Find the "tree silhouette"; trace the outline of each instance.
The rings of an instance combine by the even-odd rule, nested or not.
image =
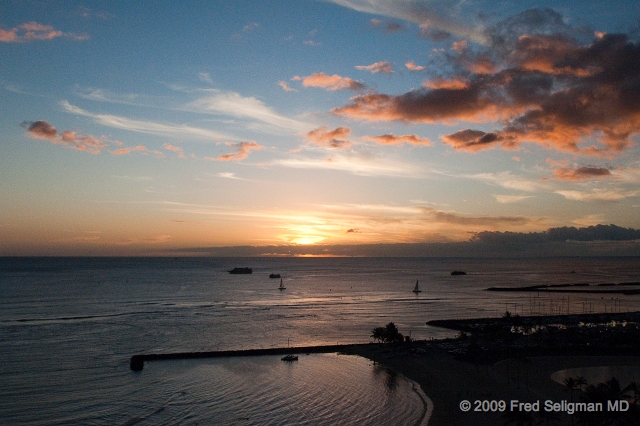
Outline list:
[[[384,342],[385,340],[386,327],[377,327],[372,330],[372,334],[371,337],[379,342]]]
[[[564,379],[563,383],[566,388],[570,391],[570,400],[572,403],[573,399],[573,391],[577,388],[577,384],[575,379],[570,377],[571,378],[568,378]]]
[[[389,322],[385,327],[377,327],[373,329],[371,337],[380,342],[389,343],[394,343],[399,344],[403,343],[404,339],[403,334],[399,333],[398,329],[393,322]]]
[[[578,376],[575,378],[575,382],[576,386],[580,389],[581,392],[583,390],[583,386],[585,386],[588,384],[586,379],[582,376]]]

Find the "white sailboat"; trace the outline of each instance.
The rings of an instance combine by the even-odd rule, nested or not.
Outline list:
[[[416,294],[421,292],[420,288],[419,290],[419,284],[417,279],[416,282],[415,286],[413,290],[414,294],[415,292]]]
[[[282,290],[286,289],[286,287],[284,287],[283,281],[281,278],[280,282],[279,289]]]

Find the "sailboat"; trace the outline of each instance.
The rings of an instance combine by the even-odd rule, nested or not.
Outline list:
[[[419,290],[419,284],[417,279],[416,281],[415,288],[413,290],[414,294],[415,292],[416,294],[421,292],[420,288]]]
[[[281,278],[280,282],[279,289],[282,290],[286,289],[286,287],[284,287],[283,281]]]
[[[298,356],[293,354],[289,354],[280,359],[283,361],[296,361],[298,360]],[[289,342],[289,337],[288,340],[288,348],[290,347]],[[282,286],[281,288],[283,288]]]

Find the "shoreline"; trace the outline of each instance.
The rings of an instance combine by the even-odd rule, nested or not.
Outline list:
[[[454,339],[415,341],[397,346],[379,343],[370,343],[243,350],[136,355],[131,357],[130,368],[135,371],[143,370],[144,361],[199,358],[324,353],[336,353],[361,356],[403,375],[419,387],[414,389],[426,405],[426,411],[418,424],[433,426],[450,426],[454,424],[495,425],[505,423],[504,412],[464,412],[459,409],[461,401],[492,400],[531,402],[546,400],[560,401],[570,396],[565,387],[551,379],[551,374],[557,371],[572,368],[607,366],[640,366],[640,344],[631,342],[612,346],[603,340],[570,344],[559,344],[554,329],[555,341],[537,341],[535,335],[511,333],[517,338],[513,341],[487,344],[480,331],[485,326],[511,327],[513,318],[476,318],[478,319],[432,321],[427,324],[462,331],[469,331],[473,337],[464,336]],[[630,320],[633,327],[637,328],[640,312],[629,313],[578,315],[563,315],[524,317],[517,319],[526,322],[530,320],[546,324],[566,324],[568,336],[579,318],[601,322],[595,329],[602,331],[610,330],[608,321]],[[618,331],[609,331],[608,335],[615,336]]]

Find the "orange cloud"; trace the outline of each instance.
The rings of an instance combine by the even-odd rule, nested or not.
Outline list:
[[[512,59],[513,62],[522,69],[530,71],[539,71],[543,73],[562,75],[566,74],[581,77],[587,77],[601,71],[602,68],[596,64],[585,63],[577,58],[577,60],[571,60],[571,58],[581,54],[580,49],[576,49],[576,45],[575,41],[563,35],[524,35],[519,37]]]
[[[625,150],[632,146],[631,137],[640,134],[640,81],[637,77],[640,64],[640,43],[631,42],[625,34],[602,34],[586,46],[563,35],[529,35],[517,37],[509,49],[493,49],[474,56],[460,45],[461,55],[446,56],[456,74],[452,78],[430,81],[425,87],[398,95],[367,93],[353,97],[350,103],[332,110],[337,115],[371,121],[394,121],[422,123],[499,120],[501,128],[489,133],[478,130],[466,129],[443,137],[443,141],[457,149],[472,151],[494,147],[515,149],[522,143],[535,143],[547,148],[586,155],[607,157]],[[460,74],[460,69],[467,69],[466,74]]]
[[[113,155],[122,155],[129,154],[133,152],[143,152],[148,151],[146,147],[142,145],[137,145],[139,146],[120,148],[115,150],[111,152]]]
[[[55,30],[52,26],[40,24],[36,22],[29,22],[7,30],[3,29],[0,29],[0,42],[13,43],[28,42],[38,40],[50,40],[59,37],[68,37],[77,40],[83,40],[88,39],[88,35],[79,35],[72,33],[65,33],[59,30]]]
[[[411,71],[421,71],[425,69],[425,68],[426,67],[417,65],[412,61],[405,63],[406,68],[410,70]]]
[[[465,68],[475,74],[483,75],[481,74],[489,75],[494,73],[498,70],[497,66],[491,58],[487,55],[479,55],[479,56],[468,58],[463,61]]]
[[[312,143],[318,146],[337,149],[344,149],[350,147],[351,145],[350,141],[346,139],[350,133],[350,129],[347,127],[339,127],[329,132],[326,126],[322,126],[309,132],[305,135],[309,140]]]
[[[33,122],[23,122],[21,126],[27,129],[27,134],[33,138],[50,140],[53,143],[70,147],[77,150],[84,151],[94,154],[99,154],[102,148],[109,146],[104,140],[95,137],[91,135],[78,135],[73,131],[65,131],[59,134],[56,128],[47,122],[40,120]]]
[[[474,152],[495,147],[498,144],[504,148],[509,149],[514,149],[517,144],[513,138],[505,137],[495,132],[491,132],[489,133],[477,130],[465,129],[452,134],[443,136],[443,143],[451,145],[455,149],[465,151]]]
[[[288,84],[284,81],[279,81],[278,84],[283,90],[288,92],[293,91],[298,91],[288,86]]]
[[[388,134],[377,136],[365,136],[364,138],[371,141],[381,145],[395,145],[405,143],[407,143],[415,145],[430,146],[431,142],[428,138],[421,138],[416,135],[407,135],[397,136],[391,133],[392,134]]]
[[[466,40],[460,40],[462,41],[457,41],[453,43],[452,42],[451,50],[461,54],[462,53],[468,48],[468,44]]]
[[[324,73],[315,73],[302,79],[302,83],[304,87],[314,87],[326,89],[330,91],[347,90],[351,90],[358,91],[366,89],[366,86],[357,81],[347,77],[342,77],[336,74],[330,76]]]
[[[389,74],[393,73],[393,71],[391,63],[387,61],[381,61],[365,66],[355,66],[355,69],[368,71],[372,73],[384,73]]]
[[[596,178],[608,177],[612,175],[609,169],[592,166],[582,166],[584,167],[572,168],[560,168],[553,171],[557,179],[562,180],[578,181]]]
[[[259,150],[265,147],[253,142],[244,142],[234,143],[228,142],[224,145],[232,146],[237,148],[236,152],[228,154],[218,156],[215,160],[220,161],[239,161],[245,159],[252,150]],[[208,157],[204,159],[214,160],[214,158]]]
[[[178,158],[185,158],[184,151],[182,148],[178,147],[168,143],[166,143],[163,145],[164,149],[171,151],[176,152],[178,156]]]
[[[393,96],[384,94],[372,93],[356,96],[351,99],[352,104],[332,109],[332,113],[352,118],[365,119],[371,121],[394,121],[431,123],[456,119],[463,119],[477,121],[482,118],[495,118],[498,113],[498,106],[504,104],[493,93],[484,90],[483,85],[470,83],[467,87],[459,89],[444,88],[415,90],[398,96]]]
[[[447,89],[456,90],[465,89],[469,87],[469,82],[459,77],[456,77],[450,80],[446,80],[439,78],[429,81],[425,82],[424,86],[430,89]]]

